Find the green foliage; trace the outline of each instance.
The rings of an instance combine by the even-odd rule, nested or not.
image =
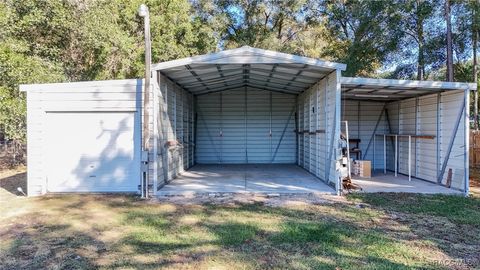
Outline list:
[[[27,0],[23,1],[6,0],[0,2],[0,128],[7,139],[25,141],[25,103],[24,96],[18,92],[18,84],[130,78],[143,77],[144,59],[143,21],[137,16],[137,10],[142,1],[117,0],[109,1],[92,0],[78,1]],[[186,0],[147,1],[150,11],[152,35],[152,47],[153,61],[157,62],[215,51],[218,40],[209,24],[191,16],[192,12],[190,3]]]
[[[348,68],[342,75],[412,79],[422,71],[421,79],[443,78],[445,54],[443,6],[441,0],[338,1],[330,0],[313,1],[301,0],[165,0],[161,1],[147,0],[150,11],[153,62],[159,62],[246,45],[346,63]],[[144,59],[143,21],[136,13],[143,0],[84,0],[80,1],[60,0],[1,0],[0,5],[0,130],[10,139],[25,141],[25,106],[24,96],[18,92],[18,84],[69,81],[98,80],[143,77]],[[452,1],[454,56],[457,73],[456,80],[468,80],[467,70],[461,65],[471,59],[472,34],[479,29],[480,14],[477,2]]]
[[[327,46],[322,55],[329,55],[339,61],[347,64],[347,69],[344,75],[351,76],[359,75],[366,76],[373,73],[382,66],[383,63],[388,60],[389,55],[398,49],[399,44],[402,34],[398,26],[401,20],[401,16],[397,13],[398,5],[392,1],[326,1],[324,6],[320,13],[323,16],[327,18],[328,39]]]
[[[398,194],[378,193],[376,194],[355,194],[349,195],[348,199],[351,200],[364,202],[384,209],[422,215],[430,216],[433,218],[443,217],[459,225],[473,225],[478,228],[480,225],[480,198],[468,198],[460,196],[442,195],[429,195],[407,194]],[[392,197],[398,197],[393,200]]]
[[[65,80],[61,68],[50,63],[42,61],[42,59],[36,56],[30,56],[23,53],[25,49],[19,44],[3,42],[0,46],[0,127],[6,138],[12,140],[20,142],[25,142],[26,128],[26,103],[23,95],[18,92],[18,84],[27,83],[34,83],[58,81]]]

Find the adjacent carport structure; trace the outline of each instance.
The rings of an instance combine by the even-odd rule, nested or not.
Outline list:
[[[149,155],[141,153],[142,88],[142,80],[105,81],[21,86],[27,92],[28,134],[28,194],[33,195],[51,192],[138,192],[141,185],[142,171],[147,171],[149,195],[176,194],[187,192],[271,192],[279,193],[316,192],[339,193],[341,189],[341,130],[344,126],[342,120],[348,121],[350,138],[358,138],[361,158],[371,160],[378,172],[372,180],[389,178],[383,175],[384,170],[397,170],[397,180],[409,172],[406,165],[410,156],[411,174],[416,179],[424,179],[443,189],[449,174],[454,190],[468,193],[468,109],[468,91],[475,86],[469,84],[347,78],[340,77],[346,65],[249,47],[241,48],[152,65],[151,106],[146,108],[150,115]],[[410,155],[405,152],[405,135],[415,136]],[[392,139],[395,135],[399,138],[396,149]],[[419,135],[432,137],[424,143]],[[142,166],[141,161],[148,158],[148,166]]]
[[[468,193],[469,183],[469,91],[476,89],[476,84],[430,81],[395,80],[341,77],[342,97],[342,121],[348,121],[350,139],[359,143],[360,159],[371,160],[374,173],[373,178],[368,180],[357,178],[355,182],[359,184],[367,191],[445,193]],[[452,187],[447,191],[443,186]]]

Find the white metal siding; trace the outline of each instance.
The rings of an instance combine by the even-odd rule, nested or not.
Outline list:
[[[464,155],[467,153],[464,139],[465,135],[465,130],[464,126],[465,120],[465,113],[462,113],[462,106],[464,98],[464,91],[450,91],[441,94],[440,119],[440,166],[442,166],[446,157],[448,148],[450,142],[450,138],[454,137],[453,146],[448,161],[443,178],[441,179],[442,183],[446,183],[446,179],[448,174],[448,170],[451,168],[453,173],[452,178],[452,187],[464,190],[465,172],[464,168],[465,162]],[[456,134],[454,129],[457,122],[458,116],[461,112],[462,114]]]
[[[294,131],[295,129],[295,112],[296,108],[295,97],[283,94],[270,92],[272,102],[271,107],[272,107],[271,118],[272,118],[271,125],[272,130],[271,143],[272,155],[270,160],[274,163],[295,163],[297,155],[296,150],[296,135]]]
[[[140,156],[138,150],[140,131],[135,125],[135,112],[76,112],[70,113],[52,112],[47,114],[46,137],[47,152],[45,153],[46,163],[47,191],[52,192],[136,192],[138,188],[138,180],[140,173]]]
[[[194,121],[194,96],[180,87],[164,76],[159,73],[155,95],[157,95],[155,109],[158,110],[157,130],[154,132],[158,134],[157,144],[158,154],[151,166],[157,166],[157,174],[152,173],[150,182],[154,182],[155,176],[157,180],[157,190],[169,181],[175,178],[181,173],[192,166],[194,163]]]
[[[133,125],[140,131],[140,114],[136,114],[141,108],[141,100],[142,80],[117,80],[115,81],[103,81],[72,83],[66,83],[43,85],[35,85],[35,89],[30,90],[27,94],[27,140],[28,144],[27,148],[28,154],[27,160],[28,166],[28,195],[38,195],[47,192],[47,182],[48,172],[47,168],[48,160],[47,155],[51,149],[48,149],[47,133],[47,113],[68,112],[85,112],[94,113],[98,112],[100,117],[101,112],[117,113],[135,113]],[[140,155],[140,137],[135,142],[134,150],[135,154]],[[131,179],[132,182],[140,183],[140,173],[135,179]],[[71,140],[70,144],[78,144],[78,142]],[[115,187],[112,187],[111,191],[115,191]],[[135,136],[141,136],[138,132]]]
[[[400,134],[416,134],[416,126],[417,112],[416,99],[412,98],[400,102],[400,116],[399,120]],[[408,174],[408,137],[398,137],[398,171],[401,173]],[[416,169],[415,152],[415,146],[414,142],[419,139],[412,138],[411,141],[410,157],[411,161],[411,174],[416,176],[415,167]]]
[[[246,118],[247,126],[247,163],[270,163],[273,156],[273,147],[270,132],[270,114],[271,110],[270,97],[270,92],[264,91],[249,91],[247,95]]]
[[[212,140],[216,145],[218,143],[220,160],[213,163],[225,163],[229,164],[242,163],[248,163],[247,153],[248,123],[246,108],[247,97],[244,90],[239,90],[237,91],[228,91],[219,93],[220,102],[216,103],[219,113],[213,117],[220,119],[219,120],[220,126],[212,133],[213,137],[209,137],[208,140]],[[199,115],[199,119],[204,119],[206,125],[214,127],[209,118],[203,118],[203,115]],[[203,141],[199,141],[197,150],[200,157],[203,150],[201,147]],[[198,102],[198,110],[203,110],[203,103]],[[203,160],[199,158],[197,160],[198,163],[207,163],[207,160]],[[209,99],[208,95],[197,98],[200,100]],[[199,127],[199,133],[204,131]],[[214,95],[212,98],[216,98]]]
[[[220,131],[221,129],[221,115],[220,100],[221,96],[219,92],[214,94],[206,95],[197,97],[196,111],[197,115],[196,139],[195,154],[197,163],[221,163],[222,157],[221,155],[222,151],[222,139]],[[235,130],[231,131],[228,126],[224,132],[230,133],[231,132],[234,134],[243,132],[243,128],[240,132]],[[227,112],[225,117],[229,118],[229,112]],[[233,122],[233,119],[229,120]]]
[[[338,176],[337,165],[336,167],[340,152],[339,144],[340,120],[340,90],[338,82],[339,73],[332,73],[327,76],[298,96],[298,111],[297,115],[298,127],[298,164],[324,181],[336,185]]]
[[[198,115],[197,128],[196,163],[224,163],[228,164],[241,163],[295,163],[296,159],[294,106],[296,96],[269,92],[240,89],[211,94],[198,96],[196,105]],[[272,132],[270,137],[270,128]]]
[[[342,121],[348,121],[349,133],[349,139],[360,139],[359,147],[362,152],[360,159],[371,160],[374,164],[376,169],[383,168],[383,137],[377,136],[374,139],[374,134],[384,134],[386,132],[385,123],[385,113],[384,109],[385,103],[379,102],[357,101],[347,100],[342,103]],[[342,131],[345,132],[345,125],[342,125]],[[356,144],[351,144],[349,148],[353,148]],[[355,159],[357,155],[353,154],[351,158]],[[375,161],[373,161],[374,151],[375,149]]]
[[[412,176],[433,182],[437,182],[441,170],[447,155],[451,138],[454,138],[452,149],[441,183],[445,184],[450,167],[453,173],[452,182],[452,187],[464,191],[465,179],[464,159],[465,155],[465,113],[462,106],[464,102],[464,91],[450,91],[388,103],[386,107],[388,117],[382,117],[384,133],[401,134],[434,135],[435,139],[421,138],[412,138],[411,150]],[[353,101],[347,101],[344,110],[344,119],[350,119],[351,133],[355,134],[360,128],[360,134],[367,132],[372,128],[373,114],[369,124],[365,124],[365,116],[370,111],[374,114],[371,106],[364,106],[365,102],[361,102],[360,109],[355,117]],[[398,173],[408,174],[408,137],[398,137]],[[395,170],[394,157],[394,138],[390,136],[387,140],[387,170]],[[376,148],[376,164],[379,164],[377,168],[382,168],[383,153],[382,142],[383,138],[379,137],[377,141]],[[365,146],[362,140],[361,148],[364,152]],[[367,155],[366,159],[371,160],[372,156]],[[359,121],[360,125],[355,125],[355,121]],[[457,122],[459,126],[455,134]],[[379,105],[376,110],[378,115]]]
[[[436,163],[437,157],[437,142],[439,137],[437,136],[433,139],[420,139],[414,140],[412,147],[415,149],[416,153],[415,159],[411,158],[415,165],[416,176],[420,178],[435,182],[438,175],[437,170],[439,170]],[[433,135],[437,135],[437,105],[439,109],[439,104],[437,104],[438,94],[420,97],[418,98],[417,119],[417,129],[416,134]]]

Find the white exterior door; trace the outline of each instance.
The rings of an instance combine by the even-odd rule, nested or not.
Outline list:
[[[140,135],[139,125],[135,125],[136,121],[136,113],[132,112],[69,112],[67,113],[47,113],[46,145],[44,150],[47,172],[47,191],[53,192],[137,192],[140,176],[140,163],[139,159]]]

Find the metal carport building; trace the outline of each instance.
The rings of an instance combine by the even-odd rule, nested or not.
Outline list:
[[[341,156],[340,134],[343,120],[349,121],[351,132],[361,140],[360,147],[365,149],[362,158],[373,160],[376,169],[396,170],[399,174],[408,173],[404,165],[408,158],[400,146],[393,157],[390,141],[383,149],[375,138],[383,134],[412,135],[428,134],[437,138],[428,144],[415,143],[413,176],[444,185],[445,171],[453,167],[454,180],[452,187],[463,192],[468,192],[468,95],[473,84],[342,78],[341,73],[346,65],[249,47],[242,48],[161,63],[152,66],[150,121],[149,161],[147,169],[141,167],[140,131],[143,108],[141,99],[142,80],[88,82],[21,86],[27,92],[28,128],[28,194],[33,195],[48,192],[137,192],[141,182],[141,170],[147,170],[149,193],[154,196],[168,183],[196,164],[212,165],[255,164],[262,170],[273,164],[287,164],[300,166],[337,192],[341,189],[339,160]],[[430,172],[432,163],[439,168],[436,172]],[[59,163],[66,169],[58,172]],[[73,157],[66,162],[64,156]],[[199,174],[209,175],[212,171]],[[92,147],[78,147],[87,144]],[[432,161],[431,153],[436,153]]]

